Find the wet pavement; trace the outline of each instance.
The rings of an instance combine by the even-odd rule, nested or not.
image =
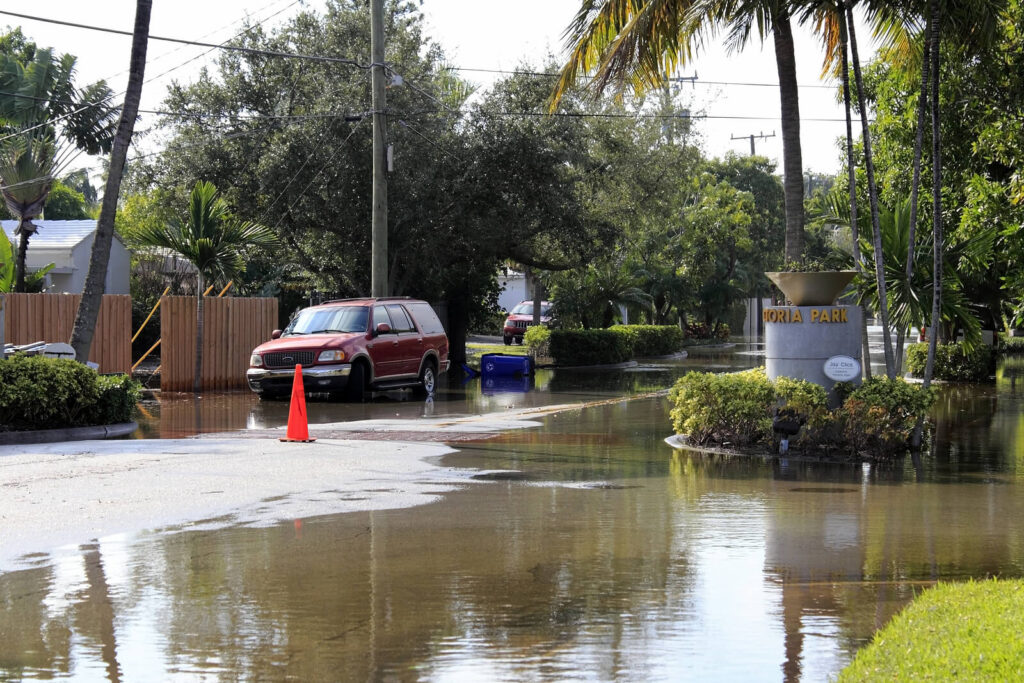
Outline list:
[[[934,581],[1024,573],[1024,360],[1004,361],[995,385],[942,386],[929,452],[885,466],[723,456],[673,450],[662,441],[670,433],[667,401],[661,396],[606,400],[664,389],[687,368],[738,368],[759,364],[757,354],[738,346],[729,352],[611,372],[540,375],[532,392],[487,392],[478,383],[448,387],[431,406],[386,395],[361,405],[310,403],[311,431],[342,418],[388,420],[398,417],[425,423],[504,409],[588,403],[540,417],[541,426],[461,441],[434,464],[466,473],[466,482],[417,507],[288,519],[262,528],[230,523],[137,534],[115,534],[35,558],[34,567],[0,574],[0,679],[83,678],[102,680],[246,679],[351,680],[828,680],[902,606]],[[146,430],[148,435],[281,426],[287,417],[284,405],[262,404],[242,394],[179,402],[163,398]]]

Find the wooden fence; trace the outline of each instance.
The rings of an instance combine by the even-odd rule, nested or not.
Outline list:
[[[203,389],[226,389],[247,387],[245,375],[252,349],[269,339],[278,322],[278,302],[276,298],[206,297],[204,303],[204,331],[202,385]],[[192,296],[162,296],[160,309],[161,319],[161,391],[193,391],[196,326],[196,299]]]
[[[44,294],[5,294],[5,342],[20,345],[41,341],[52,342],[69,342],[81,296],[68,294]],[[104,295],[91,347],[89,360],[98,364],[100,373],[129,373],[131,368],[131,297],[127,295]]]

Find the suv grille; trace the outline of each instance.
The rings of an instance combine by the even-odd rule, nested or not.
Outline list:
[[[305,366],[309,366],[313,364],[314,356],[314,352],[310,351],[296,351],[294,352],[278,352],[268,353],[264,355],[264,363],[266,367],[277,368],[291,368],[298,364]]]
[[[527,328],[530,323],[526,321],[512,321],[512,326],[517,328],[521,328],[523,329]]]

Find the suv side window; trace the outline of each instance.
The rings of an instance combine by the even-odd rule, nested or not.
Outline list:
[[[392,328],[392,332],[397,332],[394,324],[388,314],[384,306],[374,306],[373,311],[373,320],[372,329],[375,331],[380,323],[386,323]]]
[[[444,334],[444,329],[436,314],[429,304],[423,302],[409,303],[407,307],[424,334],[432,335],[439,334]]]
[[[395,304],[391,304],[386,307],[391,318],[393,331],[398,332],[416,332],[415,328],[409,316],[401,305]]]

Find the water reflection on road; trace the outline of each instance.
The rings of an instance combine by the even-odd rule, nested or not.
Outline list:
[[[266,529],[241,528],[110,538],[42,560],[37,568],[0,575],[0,678],[67,676],[108,680],[187,677],[322,680],[827,680],[912,596],[938,579],[1024,575],[1024,363],[1003,363],[996,386],[942,387],[937,432],[928,455],[885,467],[732,457],[673,451],[664,444],[668,410],[664,399],[642,399],[551,415],[540,428],[464,444],[442,464],[499,473],[422,508],[294,520]],[[604,375],[538,377],[538,391],[498,400],[562,402],[646,389],[695,365],[691,362]],[[285,412],[238,395],[223,399],[220,417],[201,409],[201,419],[231,426],[282,424]],[[339,411],[369,417],[421,414],[425,405],[383,397],[365,405],[310,404],[311,420],[336,421]],[[448,390],[434,405],[435,414],[485,411],[492,397],[470,387]],[[743,366],[745,357],[711,360],[714,365]],[[171,413],[164,404],[158,430]]]
[[[724,370],[751,367],[764,363],[758,345],[738,344],[722,349],[697,349],[687,359],[640,362],[637,366],[619,370],[563,370],[539,369],[532,378],[469,378],[460,368],[454,368],[442,378],[436,397],[423,401],[407,390],[380,392],[364,403],[335,402],[315,396],[307,400],[308,420],[313,433],[317,424],[388,418],[414,419],[447,415],[481,414],[516,408],[526,408],[566,403],[579,403],[607,397],[637,394],[667,388],[677,377],[694,368]],[[207,393],[197,398],[190,394],[168,394],[142,404],[141,427],[135,438],[178,438],[203,433],[279,427],[287,424],[289,409],[288,401],[260,401],[256,395],[247,391]]]

